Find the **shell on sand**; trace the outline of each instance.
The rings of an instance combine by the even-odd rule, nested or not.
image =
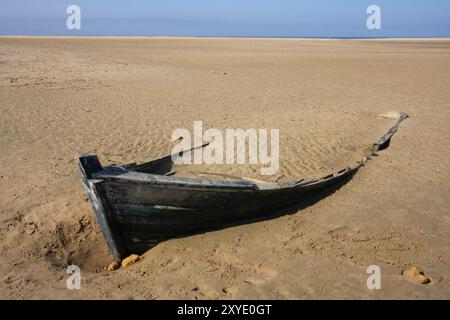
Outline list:
[[[122,260],[122,267],[127,267],[139,261],[141,258],[140,256],[135,254],[132,254],[126,258]]]
[[[418,268],[414,266],[409,269],[404,271],[403,274],[404,275],[408,277],[408,278],[421,284],[427,284],[431,282],[429,278],[422,273]]]
[[[382,113],[377,115],[377,117],[380,117],[392,119],[397,119],[401,117],[402,112],[398,111],[387,111],[389,112]]]

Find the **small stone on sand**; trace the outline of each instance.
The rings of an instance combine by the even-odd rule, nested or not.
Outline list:
[[[221,290],[225,293],[230,294],[236,293],[238,289],[236,288],[238,287],[226,287],[228,288],[224,288]]]
[[[414,266],[407,270],[403,272],[403,274],[412,280],[413,280],[421,284],[427,284],[431,282],[429,278],[422,273],[424,272],[420,272],[418,268]]]
[[[112,264],[111,262],[107,268],[107,271],[114,271],[120,268],[120,262],[118,261],[113,261]]]
[[[133,264],[140,260],[140,256],[135,254],[133,254],[122,260],[122,266],[124,267],[128,267],[128,266]]]
[[[123,162],[123,157],[120,155],[110,155],[108,159],[110,161],[114,163],[119,163]]]

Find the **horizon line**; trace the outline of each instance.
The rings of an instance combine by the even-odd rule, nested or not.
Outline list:
[[[184,36],[162,35],[74,35],[56,34],[52,35],[16,34],[0,34],[0,38],[24,37],[35,38],[175,38],[198,39],[293,39],[291,40],[300,39],[321,39],[325,40],[329,39],[331,40],[360,39],[418,39],[450,39],[450,35],[446,36],[374,36],[370,37],[362,36],[361,37],[355,36],[300,36],[297,37],[293,36]]]

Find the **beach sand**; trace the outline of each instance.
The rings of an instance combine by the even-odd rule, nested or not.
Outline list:
[[[0,298],[5,299],[165,299],[239,299],[317,299],[340,298],[375,299],[450,299],[450,39],[348,40],[144,38],[53,38],[1,37],[0,45]],[[176,128],[192,129],[194,120],[202,120],[204,128],[278,128],[280,132],[280,169],[276,176],[262,178],[268,180],[316,177],[346,166],[360,158],[361,151],[380,136],[393,121],[375,116],[392,109],[410,114],[386,150],[380,152],[346,184],[326,198],[289,214],[273,219],[167,241],[143,254],[143,259],[130,267],[111,272],[103,270],[112,260],[97,222],[82,189],[75,157],[82,153],[96,152],[103,164],[141,162],[170,153],[174,144],[169,138]],[[257,166],[214,166],[200,169],[261,179]],[[66,269],[69,264],[80,265],[82,278],[80,290],[68,290]],[[369,290],[366,284],[370,264],[381,267],[381,290]],[[425,285],[407,279],[401,272],[412,266],[419,268],[432,280]]]

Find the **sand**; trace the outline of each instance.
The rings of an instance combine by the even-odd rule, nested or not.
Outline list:
[[[141,38],[53,38],[1,37],[0,46],[0,299],[181,299],[320,299],[337,298],[382,299],[450,299],[450,43],[449,39],[347,40]],[[406,112],[411,116],[401,127],[388,149],[381,152],[341,188],[331,195],[298,211],[269,220],[167,241],[143,254],[142,260],[125,269],[109,272],[104,269],[112,260],[96,220],[83,192],[74,158],[81,153],[96,152],[104,164],[143,161],[170,153],[173,145],[169,138],[175,128],[192,128],[194,120],[202,120],[204,128],[280,128],[280,170],[277,176],[264,178],[270,180],[315,177],[350,163],[391,124],[392,120],[375,117],[380,113],[393,110]],[[216,166],[208,170],[259,178],[257,168],[250,166]],[[80,265],[82,278],[80,290],[68,290],[66,268],[71,264]],[[368,290],[366,267],[377,264],[382,271],[381,290]],[[431,279],[427,285],[410,282],[401,273],[415,265]]]

